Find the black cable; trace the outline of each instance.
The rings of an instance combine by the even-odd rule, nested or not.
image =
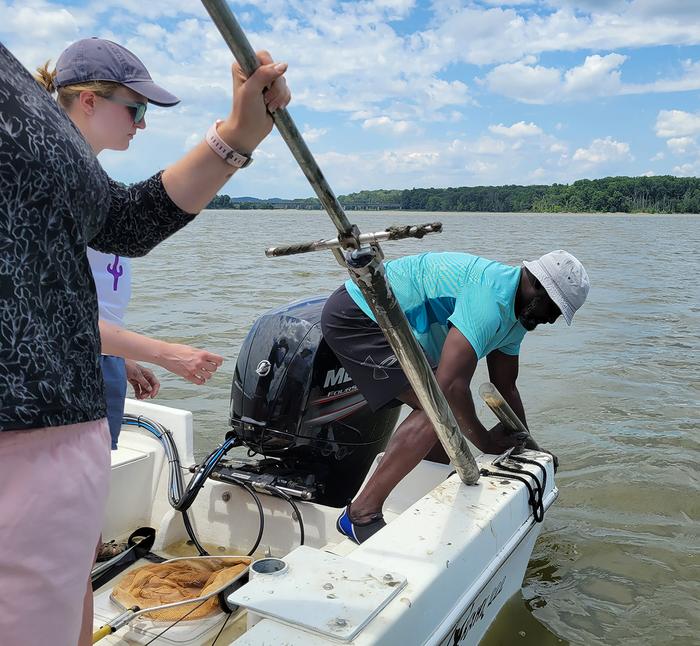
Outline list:
[[[258,508],[259,516],[259,531],[255,543],[246,556],[252,556],[255,551],[258,547],[262,538],[264,530],[264,511],[262,505],[258,496],[252,487],[246,483],[233,479],[230,481],[243,488],[251,494]]]
[[[190,538],[190,539],[198,551],[201,556],[208,556],[210,555],[203,547],[199,542],[192,526],[188,515],[186,510],[182,510],[181,512],[186,531]]]
[[[191,505],[208,478],[220,461],[230,449],[239,445],[239,440],[233,436],[228,438],[218,447],[207,456],[201,465],[197,468],[182,497],[175,505],[171,499],[171,505],[183,514],[183,520],[187,533],[202,557],[208,555],[197,539],[186,512]],[[141,416],[136,418],[128,415],[124,417],[123,423],[141,427],[155,435],[160,439],[162,435],[167,435],[172,442],[172,437],[169,430],[157,422]],[[260,519],[258,536],[255,543],[248,556],[252,555],[258,547],[261,541],[264,529],[264,511],[258,496],[252,488],[245,483],[237,481],[235,483],[247,490],[251,495],[257,505]],[[176,466],[180,466],[176,455]]]
[[[515,479],[523,483],[526,487],[529,493],[529,503],[532,507],[534,520],[539,523],[544,519],[544,508],[542,502],[542,492],[540,483],[536,476],[528,471],[524,472],[535,480],[537,484],[539,494],[539,499],[532,487],[531,483],[525,478],[516,474],[512,470],[505,468],[503,472],[491,471],[482,467],[480,474],[485,476],[498,477],[506,479]],[[504,465],[498,465],[502,468]]]
[[[187,486],[186,490],[178,504],[173,507],[180,511],[187,510],[193,503],[199,492],[206,482],[210,475],[227,452],[238,445],[238,438],[232,437],[227,439],[218,447],[208,455],[199,467],[195,467],[194,474]]]
[[[298,507],[291,497],[274,485],[268,485],[268,490],[287,501],[290,505],[296,515],[300,531],[300,545],[304,545],[305,539],[305,533],[303,521],[301,513]]]

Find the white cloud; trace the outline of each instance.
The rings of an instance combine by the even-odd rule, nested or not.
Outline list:
[[[657,116],[655,127],[657,136],[666,140],[666,145],[670,158],[685,158],[690,160],[673,167],[673,173],[685,176],[696,175],[700,170],[700,146],[698,146],[697,136],[700,135],[700,113],[692,113],[680,110],[660,110]],[[658,152],[652,159],[652,161],[664,159],[664,152]]]
[[[619,69],[626,60],[628,56],[612,53],[605,56],[595,55],[587,56],[582,66],[572,68],[564,74],[564,91],[571,96],[609,95],[618,92],[620,88],[620,73]]]
[[[526,60],[513,63],[509,63],[498,66],[487,74],[485,81],[489,89],[493,92],[528,103],[549,103],[558,96],[561,85],[561,72],[556,69],[531,64]]]
[[[469,163],[464,167],[469,171],[475,175],[479,176],[493,173],[493,171],[497,169],[497,165],[492,162],[485,162],[480,160],[476,160]]]
[[[456,139],[449,143],[447,147],[447,153],[454,156],[472,157],[475,155],[485,155],[489,156],[494,155],[499,156],[509,150],[509,146],[502,140],[487,136],[481,136],[474,140],[468,140]]]
[[[408,170],[423,170],[430,167],[436,166],[440,160],[440,154],[435,151],[387,151],[382,155],[382,159],[386,166],[387,170],[393,170],[401,172]]]
[[[679,110],[662,110],[658,113],[655,126],[657,136],[663,138],[670,138],[687,136],[691,136],[700,133],[700,113],[691,113]]]
[[[303,137],[308,143],[317,141],[323,137],[328,131],[326,128],[313,128],[307,125],[304,130],[302,134]]]
[[[498,7],[479,7],[472,3],[463,7],[453,3],[444,3],[447,7],[438,9],[435,27],[420,35],[430,56],[437,55],[441,49],[448,58],[479,65],[507,63],[533,54],[538,55],[546,52],[635,48],[663,45],[698,45],[699,35],[696,26],[700,20],[700,3],[684,0],[661,1],[657,0],[571,0],[549,0],[555,11],[532,11],[528,5],[537,6],[535,2],[520,8],[514,3],[500,2]]]
[[[620,93],[622,87],[619,69],[628,57],[615,53],[604,56],[597,55],[587,56],[582,65],[571,68],[565,71],[555,68],[536,65],[531,57],[514,63],[504,64],[496,67],[487,74],[485,80],[490,90],[526,103],[542,104],[585,99]]]
[[[50,59],[55,60],[60,52],[72,42],[84,35],[80,31],[93,29],[94,21],[86,12],[78,10],[74,11],[43,0],[25,0],[13,2],[4,2],[0,0],[0,39],[27,68],[32,70]]]
[[[183,148],[186,152],[187,151],[195,147],[198,143],[202,141],[202,134],[198,132],[194,132],[186,137]]]
[[[445,0],[359,0],[355,2],[249,0],[232,4],[254,47],[269,49],[278,59],[290,62],[288,80],[293,93],[292,114],[301,116],[306,141],[317,143],[319,162],[338,193],[382,185],[462,185],[486,179],[495,182],[569,181],[590,168],[630,174],[632,142],[622,143],[614,119],[582,140],[580,114],[565,104],[553,118],[551,110],[521,109],[493,97],[492,92],[529,104],[569,103],[616,95],[640,122],[640,138],[651,126],[664,143],[652,159],[655,172],[669,172],[673,163],[683,174],[697,169],[700,111],[662,110],[651,124],[632,95],[654,92],[679,92],[700,88],[700,60],[678,60],[669,67],[670,48],[656,62],[649,52],[639,65],[637,49],[672,43],[674,47],[700,44],[700,3],[687,0]],[[66,0],[0,0],[0,39],[30,67],[57,56],[69,42],[95,34],[122,42],[144,60],[155,79],[183,99],[182,106],[169,110],[149,109],[147,131],[138,135],[128,155],[108,154],[104,163],[121,178],[138,179],[182,155],[182,149],[197,142],[215,117],[225,117],[231,107],[230,53],[198,1],[183,0],[105,0],[99,4]],[[260,162],[234,180],[270,196],[269,176],[284,178],[287,196],[311,193],[280,137],[272,136],[255,153]],[[635,83],[626,82],[628,67],[636,66]],[[563,61],[555,52],[575,52]],[[398,136],[392,141],[377,134]]]
[[[490,5],[501,6],[505,5],[509,6],[524,5],[531,5],[535,3],[535,0],[483,0],[485,4]]]
[[[416,130],[415,126],[404,120],[394,120],[386,116],[372,118],[366,119],[361,126],[365,129],[373,128],[385,131],[395,135],[399,135]]]
[[[541,128],[532,122],[527,123],[521,121],[506,127],[504,124],[493,125],[489,126],[489,130],[494,134],[512,138],[518,138],[538,136],[544,134]]]
[[[431,79],[427,86],[423,90],[426,106],[432,109],[440,109],[444,107],[472,104],[473,100],[470,98],[467,85],[459,80],[449,82],[439,79]]]
[[[378,117],[383,113],[395,120],[443,121],[455,119],[455,111],[473,103],[465,81],[440,79],[440,70],[447,60],[426,62],[414,48],[411,37],[397,34],[390,21],[405,17],[416,3],[408,0],[383,0],[379,2],[324,4],[259,2],[258,10],[269,17],[266,23],[257,19],[257,31],[247,30],[253,47],[263,47],[290,63],[288,78],[294,92],[295,105],[328,112],[350,113],[370,110]],[[144,5],[140,0],[111,0],[84,9],[78,6],[61,7],[43,0],[28,0],[22,5],[0,0],[0,37],[29,68],[34,67],[50,57],[55,59],[66,45],[82,36],[95,35],[116,40],[136,53],[147,65],[153,77],[191,104],[222,104],[230,95],[231,83],[227,68],[232,56],[199,2],[155,0]],[[396,114],[400,109],[407,113],[402,117]]]
[[[700,89],[700,61],[695,61],[687,59],[681,62],[681,68],[682,74],[677,78],[672,78],[660,79],[652,82],[637,84],[628,84],[621,87],[619,94],[638,94],[678,92],[691,91]]]
[[[695,176],[700,174],[700,162],[696,162],[694,163],[687,163],[679,165],[673,167],[673,173],[680,176]]]
[[[695,147],[695,140],[690,137],[675,137],[667,140],[666,143],[669,149],[675,154],[684,154]]]
[[[617,141],[609,136],[603,139],[595,139],[588,148],[578,148],[575,152],[572,159],[576,162],[581,162],[588,167],[603,165],[610,162],[628,160],[632,160],[629,144]]]
[[[541,104],[590,99],[601,96],[611,96],[689,91],[700,89],[700,61],[681,60],[681,74],[676,78],[666,78],[644,83],[622,83],[621,68],[629,56],[611,53],[604,56],[596,55],[587,56],[582,65],[565,70],[538,65],[531,55],[520,61],[495,66],[486,76],[484,81],[492,91],[526,103]]]
[[[199,18],[206,18],[208,14],[201,3],[188,0],[150,0],[146,3],[142,0],[101,0],[100,4],[93,3],[92,11],[103,13],[113,10],[139,16],[143,19],[150,20],[162,18],[171,18],[181,16],[195,16]]]

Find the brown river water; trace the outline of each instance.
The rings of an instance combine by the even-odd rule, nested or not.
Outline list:
[[[383,245],[387,257],[433,250],[465,251],[513,264],[561,247],[575,254],[586,265],[592,284],[589,300],[569,328],[561,321],[528,334],[522,346],[519,386],[534,436],[560,457],[559,498],[547,515],[524,580],[522,595],[511,599],[482,642],[487,645],[610,644],[700,644],[700,479],[697,474],[700,443],[700,259],[700,216],[473,214],[409,212],[350,212],[349,217],[366,233],[397,224],[443,221],[444,234]],[[206,348],[227,358],[223,366],[206,386],[198,387],[157,369],[163,385],[158,402],[191,410],[195,420],[197,455],[202,456],[221,441],[227,429],[229,393],[238,349],[249,327],[262,312],[302,297],[331,292],[347,276],[328,251],[275,260],[264,257],[264,247],[335,236],[329,217],[318,211],[208,211],[145,258],[134,260],[133,296],[127,319],[130,328],[159,338]],[[483,405],[478,409],[487,426],[496,421]],[[487,380],[482,366],[472,386]]]

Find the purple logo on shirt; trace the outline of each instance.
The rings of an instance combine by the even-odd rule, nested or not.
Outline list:
[[[111,274],[114,278],[113,285],[113,291],[118,291],[118,282],[119,278],[123,275],[123,268],[121,264],[119,264],[119,255],[115,255],[113,264],[107,264],[107,272]]]

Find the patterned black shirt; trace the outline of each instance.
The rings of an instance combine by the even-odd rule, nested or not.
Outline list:
[[[145,255],[151,248],[195,218],[179,209],[170,199],[163,186],[160,173],[143,182],[126,187],[109,179],[80,133],[48,93],[41,88],[22,65],[0,43],[0,431],[64,425],[95,420],[105,416],[103,384],[99,361],[100,349],[95,288],[85,250],[88,244],[97,250],[127,256]]]

